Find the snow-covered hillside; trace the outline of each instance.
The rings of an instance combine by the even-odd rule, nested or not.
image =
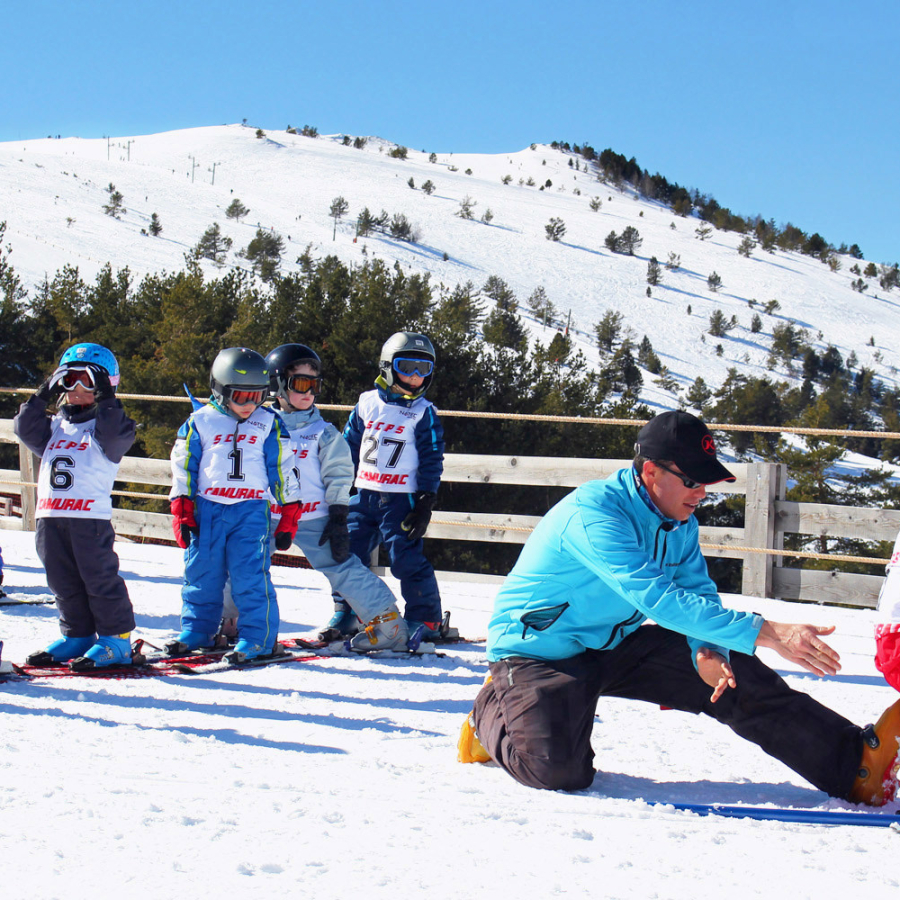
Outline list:
[[[6,221],[10,259],[28,289],[70,263],[89,281],[107,261],[116,269],[128,267],[136,279],[148,273],[182,269],[187,254],[214,221],[235,241],[226,265],[247,265],[235,253],[249,244],[258,227],[275,230],[287,243],[282,271],[296,271],[296,259],[310,244],[314,258],[334,254],[350,264],[377,257],[432,276],[433,282],[451,286],[469,281],[479,288],[492,273],[507,281],[522,304],[539,285],[566,319],[571,312],[574,334],[591,362],[598,363],[592,329],[607,309],[620,311],[639,342],[645,333],[682,391],[700,374],[710,386],[719,386],[731,365],[748,375],[764,375],[773,326],[788,319],[806,330],[819,350],[833,343],[845,359],[852,352],[891,386],[898,382],[893,368],[898,298],[880,289],[875,278],[863,296],[851,289],[853,259],[842,257],[838,273],[808,255],[754,251],[750,259],[737,254],[741,234],[717,231],[703,242],[694,233],[699,222],[600,183],[581,158],[541,145],[501,155],[435,154],[410,149],[406,160],[389,157],[394,144],[372,137],[361,150],[343,144],[340,136],[314,138],[278,131],[257,138],[255,128],[231,125],[106,140],[50,139],[0,144],[0,221]],[[422,235],[418,244],[403,243],[381,235],[354,240],[356,216],[363,209],[404,214]],[[607,235],[631,225],[644,239],[635,256],[610,253],[603,244]],[[681,259],[678,270],[663,271],[662,283],[647,298],[647,263],[653,255],[664,265],[673,252]],[[740,324],[723,339],[704,334],[716,308]],[[127,212],[119,221],[103,213],[110,182],[122,193]],[[652,404],[670,408],[676,399],[646,376],[643,395]],[[332,200],[343,196],[350,206],[333,239]],[[567,231],[560,242],[546,240],[545,227],[552,217],[563,219]],[[236,197],[251,211],[240,224],[225,217],[225,210]],[[158,238],[143,234],[155,212],[164,229]],[[471,221],[457,215],[466,196],[476,202]],[[722,290],[710,293],[706,279],[714,271],[722,278]],[[533,334],[547,342],[553,333],[532,320]],[[761,312],[762,332],[750,333],[753,312]],[[780,304],[773,316],[760,311],[771,299]],[[431,196],[420,189],[428,179],[435,185]],[[222,271],[204,261],[210,278]],[[488,225],[480,220],[488,208],[494,216]],[[596,197],[602,204],[595,212],[589,202]]]
[[[394,660],[337,657],[255,670],[132,680],[98,680],[86,677],[0,683],[0,884],[6,900],[86,900],[102,896],[179,900],[234,896],[457,900],[581,898],[694,898],[702,896],[884,900],[898,896],[897,834],[887,828],[833,827],[700,817],[642,801],[716,803],[849,810],[853,805],[829,799],[782,765],[710,720],[614,698],[601,702],[593,739],[599,773],[590,789],[571,794],[522,788],[495,766],[456,763],[456,736],[487,671],[483,643],[449,646],[445,658]],[[726,603],[782,620],[838,625],[833,641],[845,665],[839,676],[817,680],[764,650],[762,656],[796,686],[857,722],[873,721],[896,696],[873,666],[872,611],[813,607],[729,596]],[[159,645],[178,630],[182,555],[176,548],[116,544],[139,622],[135,635]],[[324,577],[306,570],[274,568],[284,636],[310,632],[331,613]],[[19,661],[58,635],[54,606],[0,606],[4,658]],[[34,602],[49,594],[30,533],[0,531],[6,568],[4,587],[14,599]],[[444,605],[464,634],[483,636],[494,591],[484,586],[442,582]]]

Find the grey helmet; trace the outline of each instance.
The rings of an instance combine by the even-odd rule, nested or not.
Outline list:
[[[418,393],[423,395],[432,382],[434,372],[433,366],[436,362],[436,355],[434,347],[428,337],[423,334],[403,331],[395,333],[385,343],[382,348],[380,362],[380,375],[389,388],[396,383],[397,374],[394,370],[394,359],[401,358],[427,360],[432,363],[432,369],[424,378],[423,384]]]
[[[235,347],[220,351],[213,363],[211,370],[210,385],[213,398],[226,412],[234,391],[258,391],[262,392],[258,405],[262,403],[268,394],[269,386],[269,374],[265,359],[258,352],[242,347]]]
[[[307,345],[293,343],[281,345],[274,349],[266,356],[265,360],[269,373],[269,386],[270,394],[287,402],[287,394],[286,371],[293,366],[302,363],[306,363],[320,376],[322,371],[322,365],[320,357]]]

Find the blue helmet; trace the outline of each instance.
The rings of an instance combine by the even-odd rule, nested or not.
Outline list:
[[[120,373],[117,361],[113,353],[105,347],[94,343],[79,343],[67,349],[62,356],[59,363],[60,367],[69,366],[76,368],[90,364],[103,368],[109,376],[111,386],[116,389],[120,379]]]

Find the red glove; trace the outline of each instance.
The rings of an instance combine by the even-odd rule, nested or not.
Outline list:
[[[301,514],[301,506],[299,502],[292,502],[280,507],[281,517],[275,533],[275,545],[277,550],[282,551],[288,550],[296,533]]]
[[[192,535],[195,536],[199,535],[199,527],[196,522],[194,514],[194,502],[186,496],[178,496],[171,501],[170,507],[173,518],[172,524],[176,542],[181,549],[187,549]]]
[[[891,686],[900,691],[900,623],[876,625],[875,635],[876,641],[876,651],[875,662],[876,666],[883,674],[886,680]]]

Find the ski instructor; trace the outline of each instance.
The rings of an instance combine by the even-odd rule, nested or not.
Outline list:
[[[758,614],[725,609],[700,552],[695,511],[710,485],[736,479],[718,460],[712,435],[701,420],[681,410],[658,414],[638,432],[634,465],[606,479],[585,483],[551,509],[536,528],[497,595],[486,644],[491,673],[462,729],[459,746],[461,762],[494,760],[520,783],[536,788],[574,790],[587,788],[594,779],[591,733],[599,697],[618,696],[709,715],[790,767],[823,792],[856,802],[880,806],[892,798],[900,728],[900,700],[888,709],[876,725],[863,729],[803,693],[791,689],[779,675],[754,656],[756,647],[766,647],[817,675],[834,675],[840,668],[838,654],[822,639],[835,628],[768,621]]]

